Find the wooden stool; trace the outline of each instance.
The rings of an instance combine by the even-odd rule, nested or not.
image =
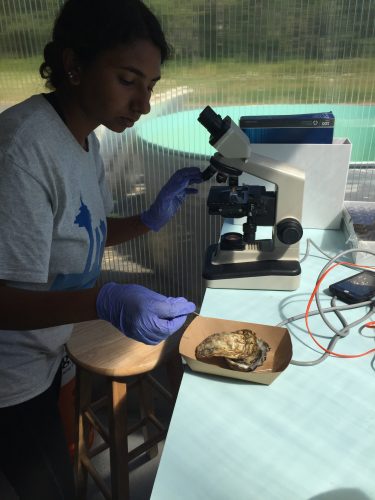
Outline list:
[[[181,358],[178,352],[178,346],[181,335],[178,333],[156,346],[151,346],[129,339],[107,322],[98,320],[76,324],[66,349],[76,365],[76,431],[74,464],[78,499],[86,499],[87,473],[92,477],[106,499],[125,500],[129,499],[129,479],[128,462],[146,451],[151,459],[158,454],[157,443],[166,437],[166,429],[154,415],[150,388],[153,387],[174,404],[182,376],[182,367]],[[141,421],[130,429],[127,423],[127,400],[128,390],[134,386],[139,388],[140,398]],[[110,453],[111,493],[95,468],[91,459],[99,453],[109,448]],[[106,396],[95,402],[91,400],[93,374],[106,377]],[[150,375],[151,371],[163,363],[166,367],[170,390],[168,391]],[[143,432],[144,442],[132,451],[128,450],[127,436],[141,427]],[[108,404],[108,431],[94,413],[103,406],[103,402]],[[90,429],[94,428],[100,435],[104,442],[90,450]]]

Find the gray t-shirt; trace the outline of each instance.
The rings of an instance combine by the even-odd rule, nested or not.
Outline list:
[[[10,286],[35,290],[73,290],[92,287],[98,277],[106,238],[106,217],[112,211],[113,203],[105,178],[103,163],[99,153],[99,142],[93,132],[88,138],[89,151],[85,151],[78,143],[54,109],[42,95],[35,95],[23,102],[4,111],[0,116],[0,278],[7,281]],[[0,407],[17,404],[36,396],[46,390],[51,383],[61,360],[64,348],[73,328],[70,324],[31,331],[0,331]],[[18,312],[22,316],[22,302]]]

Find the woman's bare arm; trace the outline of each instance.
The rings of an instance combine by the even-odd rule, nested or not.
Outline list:
[[[73,291],[31,291],[7,286],[5,281],[0,281],[0,329],[17,330],[40,329],[64,324],[68,324],[97,319],[96,304],[96,299],[99,289],[95,288]]]
[[[107,218],[107,235],[106,246],[111,246],[125,242],[145,234],[150,231],[148,227],[143,224],[141,220],[139,215],[126,218],[122,217],[111,217]]]

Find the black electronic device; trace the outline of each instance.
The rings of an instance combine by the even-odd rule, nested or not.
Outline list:
[[[345,302],[350,304],[364,302],[372,299],[375,295],[375,273],[371,271],[366,270],[361,272],[337,282],[330,285],[329,288],[330,293]]]

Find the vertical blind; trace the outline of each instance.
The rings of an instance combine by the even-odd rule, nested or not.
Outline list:
[[[153,112],[142,119],[144,124],[158,116],[170,116],[162,134],[173,138],[173,143],[185,145],[189,121],[182,128],[173,122],[180,112],[203,108],[207,105],[223,107],[255,106],[258,114],[274,105],[301,106],[300,110],[309,110],[309,106],[321,105],[324,112],[331,106],[341,110],[336,117],[337,128],[352,141],[354,154],[347,189],[347,199],[355,199],[358,184],[369,184],[368,197],[375,182],[375,121],[374,117],[375,59],[375,2],[371,0],[189,0],[145,0],[146,4],[157,14],[173,47],[173,57],[165,66],[152,99]],[[103,263],[103,280],[114,279],[124,282],[135,281],[169,295],[185,295],[200,304],[204,288],[201,272],[205,249],[218,238],[222,221],[207,215],[206,202],[208,186],[202,186],[198,196],[191,197],[173,222],[158,233],[154,233],[107,251]],[[158,190],[176,169],[199,162],[193,148],[182,154],[141,137],[142,120],[138,128],[117,136],[99,127],[98,132],[109,180],[114,195],[116,215],[132,215],[146,208]],[[0,0],[0,109],[5,108],[43,89],[38,73],[43,47],[48,39],[54,17],[62,0]]]

